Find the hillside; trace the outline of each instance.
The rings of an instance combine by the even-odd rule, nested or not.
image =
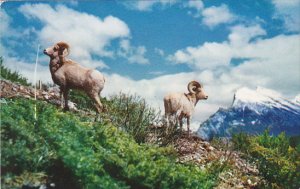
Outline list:
[[[2,130],[2,158],[3,186],[8,188],[21,185],[27,182],[32,185],[54,183],[57,188],[66,187],[73,188],[74,183],[78,188],[89,186],[90,179],[86,183],[74,181],[67,187],[66,183],[71,175],[64,176],[56,172],[52,172],[53,166],[57,169],[67,167],[77,179],[82,177],[81,173],[76,174],[78,166],[92,174],[96,171],[90,167],[97,163],[93,159],[92,163],[88,163],[92,159],[99,156],[98,152],[89,151],[97,144],[97,149],[106,147],[108,151],[115,151],[106,159],[98,158],[98,161],[114,161],[108,163],[113,167],[103,171],[114,179],[123,180],[122,185],[134,188],[159,186],[159,188],[171,188],[175,181],[176,188],[185,188],[191,184],[192,188],[211,188],[219,184],[219,174],[223,172],[224,168],[208,170],[211,165],[217,165],[220,158],[230,160],[234,170],[241,174],[252,174],[257,176],[257,170],[249,165],[236,154],[232,154],[217,148],[195,136],[190,139],[184,134],[175,138],[174,147],[156,147],[155,142],[144,144],[140,145],[133,140],[134,138],[111,124],[111,120],[107,119],[100,123],[95,122],[92,113],[78,110],[68,113],[63,112],[51,104],[58,106],[59,95],[52,91],[38,91],[37,98],[42,101],[33,101],[33,88],[25,86],[5,80],[1,80],[2,90],[1,94],[2,102],[1,120]],[[135,174],[141,184],[137,186],[131,184],[131,178],[127,178],[127,171],[121,177],[118,172],[133,165],[132,171],[138,171],[139,163],[148,165],[150,170],[140,170]],[[246,182],[230,176],[226,182],[231,183],[230,179],[235,181],[235,185],[252,185]],[[102,142],[100,145],[95,133],[95,127],[106,134],[101,135]],[[164,179],[160,180],[161,175],[171,176],[174,181],[170,183]],[[144,178],[148,173],[150,177],[156,172],[158,178]],[[37,120],[34,119],[34,109],[37,103]],[[156,160],[152,164],[153,156],[161,157]],[[59,174],[62,178],[58,179],[56,174]],[[260,179],[253,176],[254,181]],[[143,178],[150,181],[144,183]],[[157,166],[158,171],[152,170]],[[40,165],[31,166],[39,162]],[[84,167],[77,164],[84,163]],[[139,158],[134,161],[130,158]],[[72,162],[77,165],[68,165]],[[176,174],[171,173],[173,168]],[[139,159],[145,154],[144,159]],[[60,165],[55,165],[58,160]],[[148,136],[154,136],[150,132]],[[144,152],[153,151],[149,154]],[[163,165],[164,169],[158,168]],[[244,173],[240,170],[247,170]],[[25,159],[20,157],[25,155]],[[78,155],[82,158],[78,160]],[[113,182],[108,179],[108,183]],[[164,184],[160,182],[168,182]]]
[[[19,99],[6,101],[2,106],[1,116],[2,138],[2,171],[4,188],[19,187],[27,182],[32,185],[45,181],[49,184],[52,183],[58,188],[150,188],[154,186],[161,188],[174,188],[175,186],[181,188],[211,188],[214,184],[213,175],[201,170],[197,167],[178,164],[172,154],[174,152],[169,148],[160,148],[153,146],[137,144],[131,136],[119,130],[109,123],[98,123],[91,121],[89,117],[66,113],[56,110],[56,108],[48,104],[41,102],[37,102],[37,120],[34,119],[34,104],[33,100]],[[32,179],[26,181],[26,177]],[[29,182],[34,180],[34,184]]]
[[[300,186],[299,163],[300,146],[289,146],[289,139],[283,135],[278,138],[265,135],[254,137],[239,135],[233,138],[233,141],[226,141],[217,139],[209,143],[196,136],[188,137],[185,133],[174,130],[167,134],[164,126],[159,124],[161,119],[156,112],[139,97],[122,94],[113,96],[109,99],[102,99],[106,108],[106,112],[101,114],[101,120],[95,121],[95,114],[89,100],[81,93],[73,91],[71,97],[75,106],[71,112],[63,112],[59,105],[59,98],[58,91],[49,88],[37,91],[37,101],[33,101],[34,91],[32,87],[1,79],[1,187],[6,188],[149,188],[269,188],[284,188],[288,182],[288,188],[295,188]]]

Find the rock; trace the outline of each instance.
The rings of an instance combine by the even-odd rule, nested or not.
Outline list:
[[[47,189],[47,186],[44,184],[40,186],[39,189]]]
[[[46,93],[46,95],[44,95],[44,97],[47,101],[49,98],[49,97]]]
[[[209,151],[209,152],[214,150],[214,147],[210,146],[206,149]]]
[[[247,182],[250,186],[252,183],[250,179],[248,179]]]
[[[35,89],[31,88],[30,89],[30,93],[33,95],[35,95]]]
[[[75,103],[74,103],[70,101],[68,101],[68,105],[71,110],[76,110],[74,111],[78,110]]]

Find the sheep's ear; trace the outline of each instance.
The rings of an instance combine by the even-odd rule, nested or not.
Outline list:
[[[66,48],[64,47],[62,51],[63,53],[62,52],[63,56],[67,56],[69,53],[69,52],[68,48]]]

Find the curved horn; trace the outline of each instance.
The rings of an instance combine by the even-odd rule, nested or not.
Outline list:
[[[201,84],[199,82],[195,81],[191,81],[190,83],[189,81],[188,87],[187,87],[189,92],[192,93],[196,93],[196,89],[199,88],[201,88]]]
[[[69,45],[67,43],[63,42],[59,42],[55,45],[59,46],[59,47],[60,54],[64,54],[62,55],[67,56],[69,53]],[[66,54],[62,53],[66,50],[67,53]]]

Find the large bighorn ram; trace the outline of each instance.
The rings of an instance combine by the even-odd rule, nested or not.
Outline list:
[[[69,45],[64,42],[58,42],[57,44],[44,50],[44,54],[48,55],[50,57],[50,61],[49,65],[52,78],[54,83],[60,86],[60,91],[61,95],[63,95],[65,103],[64,109],[67,110],[69,109],[68,102],[68,94],[70,89],[78,89],[83,91],[94,101],[98,114],[102,111],[103,106],[102,105],[99,97],[101,92],[104,87],[105,81],[104,77],[99,71],[83,67],[71,60],[65,58],[69,53]]]
[[[187,124],[188,134],[190,131],[190,119],[197,103],[199,100],[208,98],[203,89],[203,87],[199,82],[195,81],[191,81],[188,85],[188,89],[189,93],[171,93],[167,95],[164,97],[165,117],[169,123],[171,116],[175,116],[177,120],[178,120],[180,125],[180,129],[182,129],[183,122],[182,119],[185,118],[187,119]]]

